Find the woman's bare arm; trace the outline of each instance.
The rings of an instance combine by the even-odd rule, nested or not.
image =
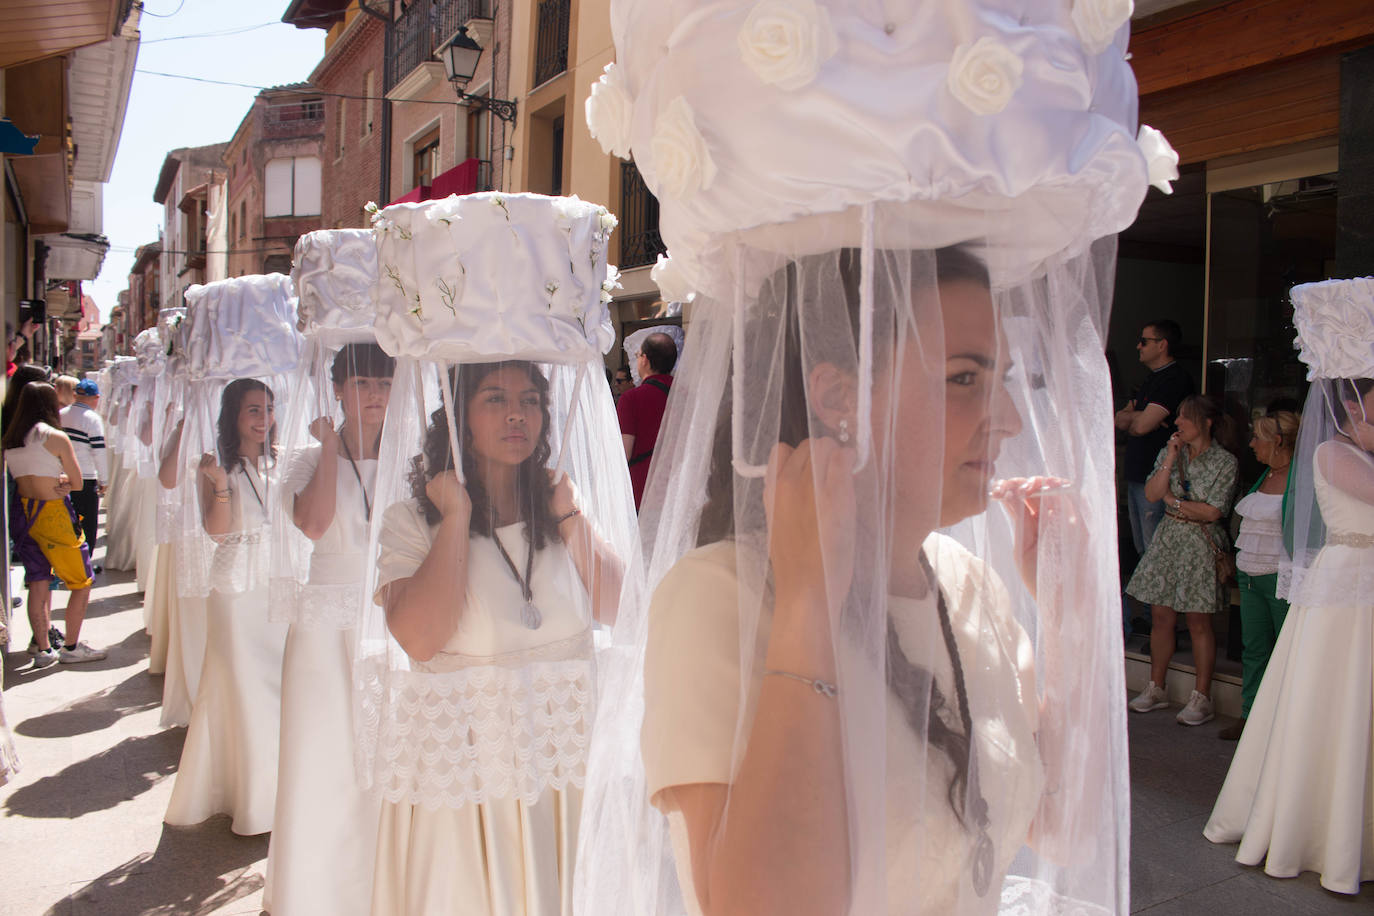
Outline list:
[[[381,590],[380,599],[385,611],[388,629],[407,654],[418,661],[427,661],[440,651],[456,630],[464,609],[467,585],[471,504],[466,490],[451,470],[438,475],[425,487],[428,497],[440,511],[441,520],[425,559],[412,576],[391,582]]]
[[[592,601],[593,615],[597,622],[609,626],[615,623],[624,573],[624,563],[610,548],[583,514],[579,513],[561,522],[558,527],[560,536],[568,548],[578,574]]]
[[[292,505],[292,521],[310,540],[317,540],[322,537],[332,523],[336,512],[338,457],[338,436],[331,428],[321,439],[321,452],[317,466],[307,485],[294,497]]]
[[[184,424],[184,420],[177,424],[164,446],[159,466],[158,476],[159,482],[164,489],[172,490],[176,488],[178,477],[178,466],[181,440]]]

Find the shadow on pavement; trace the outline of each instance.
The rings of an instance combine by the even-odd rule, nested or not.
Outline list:
[[[114,724],[125,716],[144,711],[160,705],[160,683],[153,682],[145,672],[138,672],[116,685],[73,701],[61,708],[17,723],[14,728],[16,733],[32,738],[62,738],[100,730]]]
[[[185,736],[185,729],[173,729],[154,734],[129,738],[97,754],[72,764],[52,776],[46,776],[18,789],[11,794],[6,805],[7,815],[36,818],[74,818],[93,811],[107,809],[137,796],[176,770]]]
[[[259,891],[265,882],[261,875],[247,869],[267,854],[268,835],[246,838],[230,834],[226,819],[219,816],[196,828],[163,828],[156,851],[141,853],[49,907],[44,916],[59,916],[66,913],[96,913],[107,916],[203,916]]]

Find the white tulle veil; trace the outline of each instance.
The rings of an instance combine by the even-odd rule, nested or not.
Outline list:
[[[432,808],[459,807],[512,797],[532,804],[545,792],[582,786],[594,703],[593,610],[628,601],[615,592],[594,596],[566,559],[577,547],[551,532],[550,493],[570,481],[581,520],[575,536],[613,560],[629,593],[640,580],[633,502],[610,394],[600,379],[601,358],[613,341],[606,306],[614,279],[606,264],[606,243],[615,221],[603,208],[577,200],[530,195],[479,194],[381,210],[374,221],[378,239],[377,338],[398,361],[379,460],[369,569],[358,635],[355,708],[359,779],[390,801]],[[378,590],[412,574],[428,557],[439,516],[426,494],[426,482],[454,464],[474,506],[466,556],[467,588],[452,604],[465,610],[441,650],[413,659],[391,633]],[[532,454],[519,465],[515,494],[524,521],[502,527],[482,488],[471,418],[488,399],[505,398],[496,409],[513,410],[514,397],[482,387],[498,375],[540,405]],[[532,584],[528,597],[516,582]]]
[[[1119,621],[1110,384],[1103,354],[1115,261],[1115,234],[1132,221],[1154,167],[1136,139],[1134,83],[1125,60],[1124,16],[1085,23],[1056,3],[1030,4],[1019,22],[959,2],[889,10],[846,0],[715,4],[621,0],[611,10],[617,57],[587,105],[592,133],[610,148],[629,149],[661,207],[661,230],[672,254],[657,275],[696,294],[687,325],[688,363],[676,378],[641,513],[651,600],[623,611],[601,665],[601,691],[579,847],[575,908],[585,916],[716,913],[715,900],[795,913],[1124,913],[1128,906],[1129,804]]]

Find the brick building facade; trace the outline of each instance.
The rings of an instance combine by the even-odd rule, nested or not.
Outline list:
[[[330,228],[360,228],[368,225],[365,204],[382,198],[383,101],[381,94],[384,61],[385,25],[379,18],[359,13],[355,7],[350,10],[338,33],[327,39],[325,55],[310,77],[310,83],[325,93],[324,156],[321,224]]]
[[[273,272],[290,273],[293,246],[301,234],[323,227],[322,200],[326,99],[307,83],[265,89],[260,92],[226,148],[223,161],[227,174],[227,276]]]

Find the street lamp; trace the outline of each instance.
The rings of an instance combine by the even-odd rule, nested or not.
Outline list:
[[[515,121],[517,104],[514,100],[495,99],[490,97],[469,94],[462,88],[473,78],[483,49],[467,32],[466,27],[461,27],[451,38],[433,53],[442,60],[449,81],[453,84],[459,99],[473,106],[490,111],[503,121],[511,122]]]

